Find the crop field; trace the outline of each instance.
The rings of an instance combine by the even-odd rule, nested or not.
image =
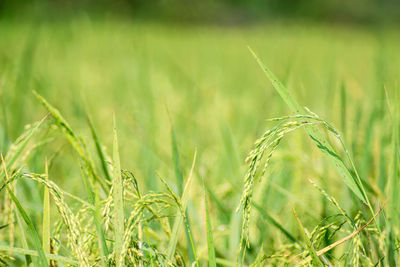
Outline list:
[[[301,23],[262,23],[242,26],[178,25],[117,18],[94,19],[81,15],[71,19],[40,22],[0,19],[0,266],[397,266],[400,234],[400,86],[400,34],[396,29]]]

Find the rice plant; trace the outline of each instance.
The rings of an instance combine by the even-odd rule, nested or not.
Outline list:
[[[16,88],[15,94],[2,89],[0,96],[3,109],[0,127],[1,146],[0,190],[0,266],[396,266],[398,262],[399,234],[399,101],[395,83],[386,76],[378,68],[376,80],[379,88],[367,89],[381,97],[375,102],[358,88],[370,85],[352,81],[351,68],[345,64],[347,78],[337,79],[330,85],[336,92],[326,92],[327,101],[323,101],[320,92],[316,89],[310,93],[301,86],[303,80],[310,87],[319,77],[307,77],[310,73],[291,62],[291,58],[272,57],[271,65],[283,78],[281,82],[253,51],[240,55],[243,66],[236,66],[232,56],[243,33],[258,46],[258,42],[267,44],[260,28],[223,35],[215,29],[200,37],[188,33],[184,42],[206,41],[207,46],[198,46],[198,55],[180,43],[181,39],[171,33],[166,35],[156,26],[143,25],[128,31],[143,34],[149,43],[158,43],[155,58],[149,57],[146,45],[138,42],[133,54],[135,71],[134,78],[118,73],[123,71],[106,52],[102,59],[114,67],[109,69],[112,82],[108,85],[101,84],[106,80],[92,70],[104,70],[99,64],[87,64],[70,54],[82,69],[82,86],[100,86],[98,92],[86,91],[81,95],[74,86],[69,93],[61,92],[56,96],[42,74],[65,76],[53,68],[35,64],[35,52],[46,58],[42,45],[49,45],[52,51],[50,32],[60,25],[44,25],[42,32],[50,40],[29,39],[23,48],[20,74],[15,76],[17,83],[9,82],[15,77],[8,73],[0,78],[2,88]],[[89,58],[91,49],[109,49],[115,45],[122,51],[130,51],[131,42],[125,29],[106,24],[111,28],[82,23],[85,27],[78,31],[70,24],[70,29],[78,40],[85,39],[93,26],[100,32],[87,39],[86,54]],[[306,41],[293,29],[294,38],[300,43],[331,47],[319,36],[325,36],[317,30]],[[263,95],[256,90],[242,91],[243,86],[256,88],[265,83],[262,76],[257,76],[257,63],[272,86]],[[129,41],[117,44],[101,35],[101,31]],[[217,52],[212,49],[216,35],[226,46]],[[228,80],[224,89],[213,89],[213,81]],[[186,66],[185,55],[204,68]],[[213,61],[229,69],[213,69]],[[76,77],[64,80],[78,87]],[[361,51],[367,58],[371,51],[369,46]],[[310,70],[319,64],[311,58]],[[118,93],[110,94],[108,89],[112,85]],[[29,87],[37,89],[32,94],[25,92]],[[356,98],[367,100],[367,108]],[[18,105],[27,106],[26,110],[15,109]],[[29,119],[37,121],[22,127]],[[281,36],[271,29],[271,36]],[[26,99],[22,100],[15,97],[23,94]],[[194,90],[177,91],[180,87]],[[11,31],[4,37],[12,39]],[[325,77],[326,67],[319,75]],[[94,39],[99,46],[91,46]],[[114,113],[108,108],[112,102]],[[356,38],[365,38],[362,32]]]

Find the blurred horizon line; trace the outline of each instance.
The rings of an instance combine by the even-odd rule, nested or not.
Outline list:
[[[285,0],[268,0],[264,1],[254,0],[243,2],[236,0],[205,0],[200,2],[185,0],[157,0],[148,2],[137,0],[118,0],[114,1],[104,0],[72,0],[68,1],[64,0],[35,0],[31,2],[20,0],[0,0],[0,18],[28,19],[53,20],[66,19],[84,14],[93,18],[110,16],[123,18],[186,24],[207,24],[229,26],[248,25],[274,21],[303,21],[307,22],[364,25],[400,25],[400,5],[394,0],[370,0],[349,2],[344,0],[327,0],[322,2],[315,0],[307,1]]]

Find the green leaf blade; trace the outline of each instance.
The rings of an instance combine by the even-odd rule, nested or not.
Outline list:
[[[120,161],[118,145],[118,141],[116,125],[115,116],[114,119],[114,127],[113,155],[113,187],[114,211],[113,218],[114,216],[115,234],[115,239],[114,250],[116,261],[116,267],[124,267],[124,259],[120,258],[120,255],[123,248],[124,238],[124,214],[123,191],[123,185],[121,173]]]
[[[208,206],[207,195],[206,189],[204,187],[204,194],[205,214],[206,223],[207,237],[207,244],[208,250],[209,266],[212,267],[216,267],[216,260],[214,243],[213,238],[211,221],[210,220],[209,210]]]

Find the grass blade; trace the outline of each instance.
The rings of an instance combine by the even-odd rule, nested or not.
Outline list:
[[[323,265],[317,254],[317,253],[308,236],[299,218],[298,217],[296,212],[294,208],[293,207],[293,212],[300,228],[304,239],[307,245],[307,247],[311,256],[313,266],[318,266],[323,267]]]
[[[106,242],[106,239],[103,227],[101,223],[101,213],[99,205],[99,200],[96,192],[94,188],[87,177],[85,172],[81,167],[82,177],[83,181],[88,198],[90,203],[86,203],[92,208],[90,209],[93,215],[94,225],[95,223],[97,233],[98,243],[100,249],[101,259],[102,265],[105,266],[109,252]]]
[[[214,244],[212,231],[212,227],[210,219],[209,212],[207,197],[207,192],[204,185],[204,194],[205,214],[206,222],[207,236],[208,256],[209,260],[208,265],[211,267],[216,267],[216,260]]]
[[[262,262],[264,258],[263,255],[264,257],[263,250],[263,246],[261,243],[261,247],[259,251],[255,261],[254,263],[249,266],[252,267],[260,267],[262,266]]]
[[[398,226],[399,220],[399,197],[400,199],[399,190],[399,173],[400,149],[399,151],[400,145],[400,140],[399,136],[400,132],[400,121],[399,123],[400,115],[400,106],[396,100],[394,104],[393,120],[392,139],[392,155],[393,166],[391,176],[391,210],[392,208],[391,214],[393,222],[392,222],[394,226]]]
[[[43,206],[43,222],[42,237],[42,241],[44,253],[50,254],[50,199],[49,190],[47,186],[44,187]],[[47,161],[46,159],[45,166],[45,179],[48,179],[48,166]]]
[[[241,207],[238,212],[234,211],[231,214],[231,218],[229,226],[230,230],[229,231],[229,255],[230,259],[235,259],[235,258],[239,259],[240,254],[239,256],[240,250],[238,253],[238,247],[239,249],[242,243],[241,240],[241,219],[243,215],[243,210]]]
[[[347,137],[347,123],[346,125],[347,119],[347,92],[346,87],[344,82],[342,82],[341,87],[340,95],[341,101],[340,100],[341,107],[340,112],[341,110],[341,129],[345,138]]]
[[[114,135],[113,148],[113,189],[114,211],[113,217],[114,219],[115,235],[115,239],[114,250],[116,262],[116,266],[120,267],[124,266],[124,259],[119,257],[123,247],[124,239],[124,214],[123,191],[123,186],[121,172],[118,144],[116,124],[115,117],[114,115],[114,124],[113,131]]]
[[[176,137],[172,123],[172,121],[170,118],[171,124],[171,138],[172,152],[174,167],[176,179],[178,190],[178,195],[180,196],[182,195],[183,185],[183,173],[179,158],[179,151],[177,142]],[[193,246],[190,250],[191,244],[190,237],[191,227],[189,221],[187,221],[187,223],[185,231],[187,242],[188,253],[190,262],[191,262],[195,261],[193,253]],[[188,211],[186,210],[185,209],[186,217],[188,217]]]
[[[186,209],[187,204],[189,197],[189,193],[191,186],[194,167],[195,165],[197,152],[195,152],[193,161],[191,169],[182,194],[181,200],[181,204],[182,206],[180,207],[181,211],[178,211],[177,214],[173,227],[171,235],[171,239],[168,246],[167,251],[167,259],[172,260],[174,256],[175,251],[178,238],[179,231],[181,227],[183,220],[184,212]]]
[[[86,190],[90,203],[94,208],[92,210],[97,233],[98,235],[98,244],[100,249],[101,257],[101,261],[104,267],[106,263],[109,253],[108,247],[106,241],[105,233],[103,227],[101,223],[101,217],[100,200],[97,192],[88,179],[84,172],[82,172],[82,177],[83,177]],[[101,147],[101,144],[97,134],[90,116],[86,113],[86,119],[93,137],[98,155],[100,159],[101,165],[104,173],[108,181],[111,181],[111,179],[103,151]]]
[[[206,192],[212,203],[214,203],[219,210],[220,210],[220,214],[225,222],[228,223],[230,218],[230,213],[225,205],[221,202],[208,184],[204,184],[206,191]],[[201,179],[200,174],[198,174],[199,178],[199,180]]]
[[[107,266],[106,262],[107,262],[108,257],[109,253],[108,246],[107,246],[105,233],[103,227],[101,223],[101,206],[100,208],[101,203],[100,198],[97,191],[95,191],[95,201],[94,199],[95,206],[95,210],[93,211],[94,215],[94,220],[96,227],[96,228],[98,235],[98,241],[102,258],[102,265]]]
[[[45,267],[49,266],[41,243],[39,235],[32,221],[29,217],[20,203],[10,188],[8,184],[7,183],[6,187],[13,201],[21,215],[26,224],[27,224],[30,235],[32,237],[34,245],[39,257],[40,265]],[[9,180],[8,174],[7,171],[6,164],[2,155],[1,154],[1,158],[4,172],[5,173],[6,181]]]
[[[261,214],[263,218],[270,222],[271,224],[277,228],[290,240],[297,243],[301,246],[303,246],[304,245],[291,234],[276,220],[263,209],[262,208],[262,207],[253,202],[252,203],[253,207],[255,207],[257,211]]]
[[[388,93],[386,93],[387,97],[388,107],[391,116],[392,122],[392,138],[391,142],[392,148],[391,162],[392,166],[389,178],[388,187],[388,195],[390,196],[389,200],[388,215],[390,224],[389,225],[389,233],[386,238],[387,246],[388,247],[387,254],[387,261],[389,265],[396,265],[398,257],[397,246],[396,241],[396,237],[399,230],[399,202],[400,196],[399,192],[400,166],[400,136],[399,138],[400,130],[400,106],[398,100],[400,96],[399,93],[394,95],[394,100],[390,101]]]
[[[103,172],[108,181],[111,181],[111,176],[108,169],[105,155],[101,145],[101,143],[93,123],[89,115],[90,114],[86,114],[87,122],[89,126],[93,139],[95,143],[97,153],[99,157]]]
[[[17,224],[20,231],[21,238],[21,242],[23,247],[23,249],[29,249],[28,243],[26,238],[25,231],[22,224],[22,220],[20,214],[17,213],[16,216]],[[26,254],[25,257],[25,261],[27,266],[28,266],[32,263],[32,259],[30,255]]]
[[[37,251],[21,248],[13,247],[2,245],[0,245],[0,251],[4,251],[21,254],[25,255],[38,257],[38,255],[39,255]],[[45,255],[48,259],[73,265],[76,266],[78,266],[78,262],[69,258],[63,256],[52,254],[45,254]]]
[[[172,152],[174,167],[175,174],[177,182],[178,191],[178,195],[180,196],[182,195],[183,185],[183,178],[182,169],[179,158],[179,154],[178,145],[176,139],[175,133],[172,124],[171,127],[171,138]]]

